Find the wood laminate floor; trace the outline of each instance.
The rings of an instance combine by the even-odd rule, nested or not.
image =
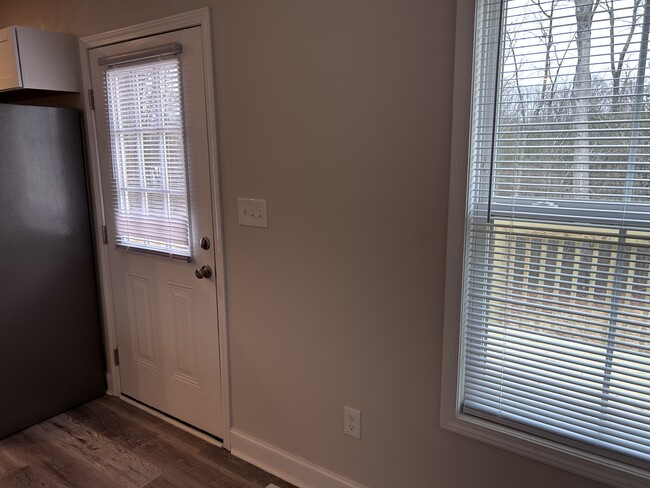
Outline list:
[[[296,488],[291,485],[233,456],[226,450],[212,445],[114,397],[104,397],[0,440],[0,488],[7,488],[131,488],[137,487],[160,488],[265,488],[271,483],[280,488]]]

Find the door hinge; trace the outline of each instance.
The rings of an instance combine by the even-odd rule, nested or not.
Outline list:
[[[91,89],[89,89],[88,92],[89,101],[90,109],[94,111],[95,110],[95,106],[94,91]]]
[[[113,351],[114,359],[114,364],[115,366],[119,366],[120,362],[119,353],[119,351],[116,347]]]
[[[107,228],[104,224],[104,226],[102,226],[102,239],[104,244],[108,244],[108,239]]]

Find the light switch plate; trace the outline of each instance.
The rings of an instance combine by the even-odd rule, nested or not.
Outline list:
[[[238,198],[238,222],[240,225],[257,227],[268,228],[267,209],[267,201],[262,199]]]

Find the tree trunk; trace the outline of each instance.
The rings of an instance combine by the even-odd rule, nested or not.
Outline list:
[[[635,181],[639,140],[639,133],[645,88],[646,68],[648,56],[648,46],[650,31],[650,0],[645,0],[644,8],[643,23],[639,53],[639,61],[635,91],[635,100],[632,127],[630,138],[630,151],[628,157],[626,176],[625,193],[625,202],[631,201],[634,195],[633,189],[635,184]]]
[[[589,109],[591,90],[590,55],[591,47],[591,29],[594,5],[594,0],[574,0],[576,15],[577,31],[576,29],[577,61],[573,84],[574,132],[575,141],[574,168],[573,193],[589,199],[589,164],[590,160],[589,137]]]
[[[610,45],[610,70],[613,82],[612,93],[612,112],[617,112],[622,110],[620,87],[621,77],[626,57],[637,26],[637,12],[642,0],[635,0],[633,9],[631,26],[625,41],[618,55],[618,60],[615,55],[617,41],[615,27],[616,14],[615,13],[614,0],[606,3],[607,12],[609,17]]]

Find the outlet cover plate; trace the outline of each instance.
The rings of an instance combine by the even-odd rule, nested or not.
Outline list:
[[[242,198],[238,198],[238,225],[268,228],[267,207],[267,201],[262,199]]]
[[[344,406],[344,434],[349,435],[358,439],[362,438],[361,437],[361,413],[360,411],[347,406]]]

